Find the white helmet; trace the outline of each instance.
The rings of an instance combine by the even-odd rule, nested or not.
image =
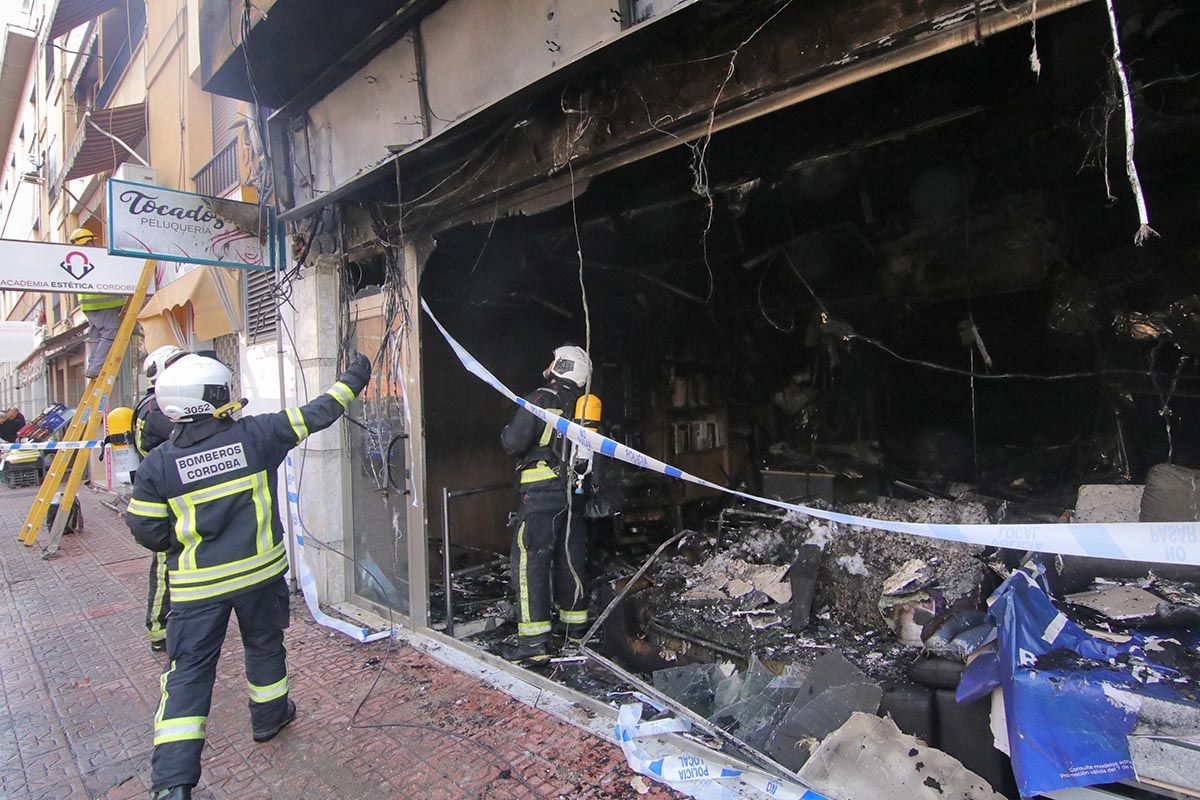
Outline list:
[[[187,352],[176,346],[167,344],[157,348],[146,357],[143,363],[143,369],[144,373],[152,385],[155,383],[156,379],[173,360]]]
[[[191,422],[214,413],[218,409],[229,403],[231,398],[232,374],[228,367],[214,358],[188,353],[178,358],[160,374],[155,384],[155,394],[159,408],[173,422]]]
[[[580,388],[585,387],[591,375],[592,367],[590,357],[584,349],[576,346],[565,345],[555,349],[554,358],[545,373],[546,377],[553,376],[573,383]]]

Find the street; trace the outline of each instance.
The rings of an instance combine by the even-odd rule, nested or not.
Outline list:
[[[676,795],[657,787],[640,796],[629,782],[634,777],[616,746],[530,708],[434,660],[403,643],[358,645],[311,622],[302,603],[295,599],[287,639],[292,687],[299,711],[296,722],[271,743],[251,742],[240,642],[231,628],[219,668],[204,757],[204,776],[194,796],[205,800],[321,798],[668,798]],[[16,541],[15,534],[33,498],[33,490],[0,489],[0,676],[4,703],[0,713],[0,797],[9,800],[144,797],[148,791],[151,722],[158,699],[161,656],[149,652],[143,624],[148,554],[134,543],[121,519],[88,490],[81,491],[85,532],[65,537],[60,557],[48,562]],[[386,670],[355,724],[403,723],[409,727],[349,729],[350,717],[385,659]]]

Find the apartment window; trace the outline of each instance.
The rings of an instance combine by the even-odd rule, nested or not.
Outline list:
[[[255,344],[275,338],[277,323],[276,303],[273,291],[273,272],[254,270],[245,272],[246,320],[247,344]]]
[[[52,41],[47,41],[44,46],[44,70],[47,96],[51,91],[55,74],[55,49]]]
[[[126,4],[118,7],[101,18],[100,57],[103,72],[95,100],[95,107],[101,108],[107,106],[135,51],[144,37],[146,25],[146,0],[127,0]]]

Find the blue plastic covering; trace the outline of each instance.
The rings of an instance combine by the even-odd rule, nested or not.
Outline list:
[[[1146,638],[1137,635],[1119,646],[1090,635],[1060,612],[1032,577],[1019,571],[1005,581],[992,596],[989,616],[997,627],[996,649],[980,654],[966,669],[957,691],[957,701],[967,703],[987,695],[996,687],[1002,688],[1013,768],[1021,795],[1027,797],[1055,790],[1135,779],[1127,737],[1137,725],[1136,703],[1122,702],[1120,697],[1147,696],[1188,703],[1180,689],[1184,682],[1176,671],[1148,660],[1143,648]]]

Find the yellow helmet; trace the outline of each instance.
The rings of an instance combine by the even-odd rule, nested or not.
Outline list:
[[[126,407],[116,407],[109,411],[107,415],[108,428],[110,435],[119,435],[128,433],[132,430],[133,420],[133,409]]]
[[[81,227],[72,231],[68,238],[69,243],[77,245],[86,245],[94,243],[96,239],[96,235],[90,230]]]

